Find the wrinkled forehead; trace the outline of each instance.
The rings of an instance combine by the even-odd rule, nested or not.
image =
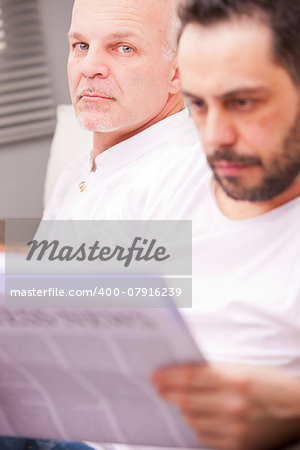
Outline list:
[[[141,33],[150,32],[151,30],[156,33],[163,34],[169,29],[172,18],[172,7],[174,0],[75,0],[73,10],[71,28],[84,25],[88,28],[93,26],[98,27],[99,33],[101,30],[100,26],[107,27],[112,26],[125,27],[129,29],[137,30]]]

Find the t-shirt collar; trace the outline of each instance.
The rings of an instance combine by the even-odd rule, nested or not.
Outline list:
[[[132,137],[112,147],[100,154],[95,159],[97,170],[101,167],[101,170],[113,170],[131,163],[132,161],[136,160],[145,154],[151,152],[156,149],[161,149],[162,147],[170,142],[170,137],[176,141],[176,136],[180,131],[181,127],[185,125],[189,113],[187,109],[179,112],[160,121]],[[93,162],[91,157],[91,171],[93,168]]]

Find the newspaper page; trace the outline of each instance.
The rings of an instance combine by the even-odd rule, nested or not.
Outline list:
[[[1,308],[0,313],[0,435],[30,437],[60,440],[90,441],[106,443],[110,442],[134,445],[199,448],[199,442],[193,431],[185,422],[176,408],[162,401],[150,383],[151,376],[156,369],[166,365],[204,361],[176,309],[110,310],[12,310]]]
[[[151,377],[158,368],[183,363],[202,362],[203,359],[176,307],[191,307],[192,241],[192,224],[188,221],[60,221],[11,221],[5,224],[5,304],[0,310],[0,435],[51,439],[164,447],[199,448],[199,442],[194,432],[185,422],[178,409],[162,400],[151,383]]]

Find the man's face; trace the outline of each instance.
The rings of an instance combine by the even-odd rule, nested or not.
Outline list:
[[[74,6],[71,27],[69,35],[70,49],[68,65],[69,83],[72,100],[77,115],[82,125],[92,131],[107,132],[117,130],[129,132],[142,126],[159,114],[166,105],[169,94],[175,92],[172,82],[174,71],[174,63],[168,60],[164,54],[170,23],[170,5],[168,0],[76,0]]]
[[[228,196],[237,200],[268,201],[286,190],[300,173],[300,125],[299,88],[294,84],[287,71],[272,60],[272,34],[264,24],[245,19],[204,27],[194,24],[187,25],[182,35],[179,51],[179,65],[183,82],[183,89],[190,104],[192,116],[200,133],[208,162],[212,169],[216,179]]]

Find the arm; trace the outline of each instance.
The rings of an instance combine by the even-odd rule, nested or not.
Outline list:
[[[178,406],[186,419],[194,429],[202,443],[216,448],[229,449],[260,449],[265,450],[291,443],[300,439],[300,378],[294,377],[282,370],[238,365],[228,365],[212,366],[204,364],[169,368],[158,371],[153,378],[154,383],[164,399]]]

